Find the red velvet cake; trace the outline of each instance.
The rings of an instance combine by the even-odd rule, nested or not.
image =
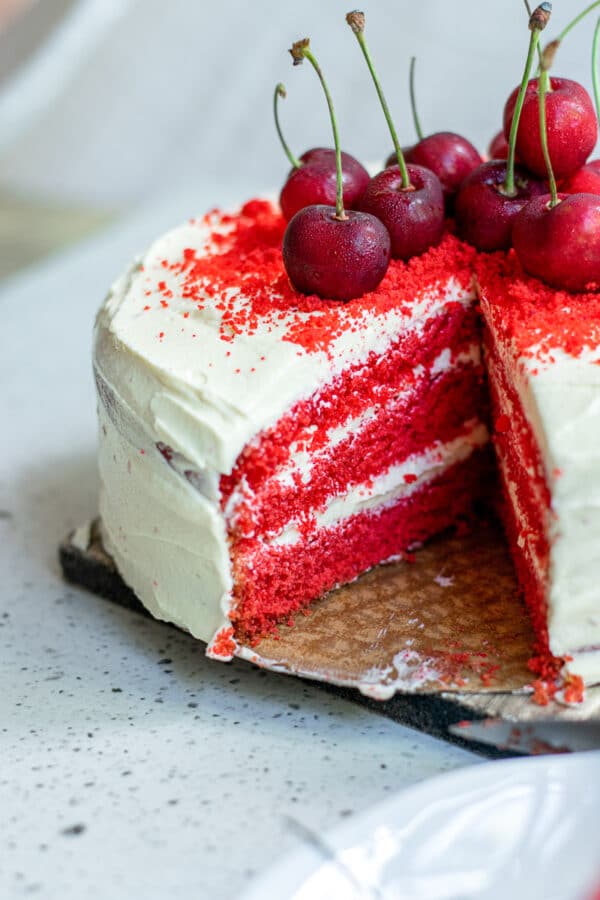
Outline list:
[[[295,292],[286,278],[279,249],[286,223],[270,202],[254,201],[232,216],[215,213],[166,235],[115,287],[98,316],[95,357],[101,428],[101,511],[105,544],[126,581],[155,615],[175,622],[210,643],[213,655],[231,656],[238,641],[254,642],[337,585],[349,581],[376,564],[396,556],[467,515],[480,491],[487,439],[485,388],[481,363],[479,326],[472,285],[474,252],[449,234],[438,247],[409,263],[393,262],[379,290],[344,305]]]

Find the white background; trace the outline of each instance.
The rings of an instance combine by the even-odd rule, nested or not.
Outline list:
[[[12,77],[5,76],[0,96],[0,184],[109,207],[124,206],[182,184],[189,186],[192,207],[196,185],[239,183],[248,195],[280,183],[287,167],[272,126],[271,101],[274,84],[283,79],[290,92],[282,117],[292,146],[300,152],[311,146],[332,143],[325,104],[313,72],[307,66],[294,70],[286,50],[294,39],[308,35],[330,81],[338,110],[343,146],[363,159],[377,159],[387,154],[391,144],[361,54],[343,17],[351,5],[337,0],[218,0],[39,0],[19,30],[0,36],[0,75],[3,61],[12,61]],[[370,44],[404,143],[414,138],[408,105],[407,72],[411,54],[419,58],[418,90],[422,120],[427,131],[452,130],[463,133],[484,149],[500,124],[504,99],[521,77],[528,43],[527,17],[522,0],[373,0],[364,4]],[[556,60],[556,73],[580,79],[591,89],[591,39],[595,19],[592,14],[568,39]],[[67,10],[44,47],[23,63],[16,50],[32,42],[40,17],[47,28],[55,10]],[[570,0],[557,0],[548,39],[554,36],[585,4]]]

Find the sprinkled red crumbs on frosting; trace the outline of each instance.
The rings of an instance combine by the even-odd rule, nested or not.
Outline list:
[[[478,257],[476,263],[477,276],[486,304],[487,314],[492,317],[495,328],[505,340],[513,340],[519,353],[525,357],[551,360],[551,352],[560,349],[574,357],[578,357],[586,350],[596,350],[600,343],[600,292],[576,294],[555,290],[524,274],[513,251],[507,255],[499,254]]]
[[[202,222],[212,228],[205,251],[199,252],[188,246],[179,258],[168,262],[168,269],[177,278],[180,295],[201,310],[209,306],[221,313],[220,338],[229,343],[239,335],[253,335],[259,328],[285,329],[281,339],[295,343],[308,352],[328,351],[339,336],[372,327],[374,318],[393,310],[407,316],[411,314],[415,297],[447,283],[450,273],[461,287],[468,287],[472,280],[473,250],[448,234],[440,245],[408,263],[393,262],[384,280],[377,291],[345,304],[300,294],[291,287],[283,266],[281,248],[286,223],[281,215],[267,201],[251,200],[235,215],[211,212]],[[166,296],[172,295],[162,275],[156,289]],[[232,295],[231,290],[239,289],[240,295]]]

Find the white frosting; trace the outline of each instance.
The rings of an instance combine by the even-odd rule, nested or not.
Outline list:
[[[570,668],[589,682],[600,681],[600,652],[588,652],[600,644],[600,430],[600,349],[586,351],[576,358],[559,349],[546,354],[534,353],[534,358],[522,356],[494,331],[494,336],[506,376],[515,389],[540,449],[552,503],[546,517],[547,535],[551,545],[549,568],[547,572],[529,547],[528,557],[541,583],[547,582],[548,620],[550,647],[554,655],[574,657]],[[512,500],[518,513],[518,499],[513,489]]]
[[[232,583],[225,517],[219,505],[218,485],[221,474],[230,472],[243,446],[275,422],[298,401],[309,396],[349,366],[365,361],[371,352],[381,353],[404,331],[420,333],[426,321],[450,302],[472,303],[473,296],[450,279],[444,289],[416,299],[408,314],[394,309],[378,316],[364,310],[365,328],[343,331],[327,352],[311,352],[283,337],[300,316],[318,321],[319,312],[291,312],[258,327],[254,334],[238,334],[233,342],[223,340],[217,301],[206,296],[201,310],[183,296],[180,280],[162,262],[180,260],[186,247],[199,253],[220,251],[210,242],[210,227],[192,221],[159,239],[140,261],[114,285],[97,318],[94,361],[99,390],[101,509],[105,543],[126,582],[155,616],[173,622],[208,642],[228,624]],[[436,458],[437,472],[485,438],[476,430],[463,444],[442,449]],[[447,354],[436,361],[437,371],[479,361],[476,347],[457,361]],[[169,466],[155,445],[161,441],[176,453]],[[227,303],[241,308],[248,300],[236,290],[228,295]],[[296,456],[294,464],[309,466],[309,461]],[[347,422],[346,428],[361,428],[361,422]],[[343,429],[332,439],[343,439]],[[159,292],[158,280],[166,282]],[[159,303],[167,295],[168,305]]]

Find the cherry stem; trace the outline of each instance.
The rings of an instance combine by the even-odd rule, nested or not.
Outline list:
[[[275,88],[273,105],[275,122],[277,132],[282,147],[293,168],[300,169],[302,164],[293,154],[283,135],[279,119],[278,108],[278,102],[280,98],[287,98],[287,93],[284,85],[280,83]]]
[[[328,106],[334,138],[336,158],[336,210],[335,217],[339,220],[343,220],[348,219],[344,209],[343,196],[343,180],[341,150],[338,128],[332,98],[328,86],[321,69],[309,46],[308,41],[303,42],[298,42],[294,46],[303,57],[309,61],[316,73],[322,85],[326,98]],[[294,56],[294,64],[296,64],[296,59]]]
[[[416,58],[414,55],[411,59],[410,68],[410,96],[411,106],[415,130],[419,141],[423,140],[424,136],[419,117],[418,112],[416,99],[415,80]]]
[[[355,14],[351,13],[347,17],[347,21],[356,37],[364,56],[376,89],[388,126],[394,146],[402,180],[401,189],[406,190],[412,189],[412,186],[406,163],[384,93],[376,73],[364,36],[364,23],[362,27],[356,25],[351,19]],[[364,22],[364,16],[362,20]]]
[[[561,43],[565,38],[587,15],[600,6],[600,0],[596,0],[591,4],[566,26],[560,34],[557,40]]]
[[[548,174],[551,197],[550,207],[552,208],[558,205],[559,202],[556,179],[554,173],[548,145],[546,106],[546,98],[549,86],[549,74],[547,69],[543,68],[539,80],[539,114],[541,143],[545,162]]]
[[[527,89],[535,55],[538,50],[541,30],[547,22],[543,26],[536,16],[541,7],[538,7],[533,13],[530,19],[530,25],[531,33],[527,60],[513,116],[509,139],[509,148],[505,181],[502,190],[507,197],[514,197],[517,193],[515,182],[516,143],[519,125]]]
[[[532,16],[532,11],[531,6],[528,0],[524,0],[525,7],[529,17],[530,20]],[[542,52],[541,48],[538,43],[538,52],[540,64],[541,67],[542,59]]]
[[[508,196],[516,196],[515,179],[516,141],[520,120],[533,63],[534,58],[539,42],[540,32],[535,28],[531,34],[528,56],[524,74],[520,90],[518,95],[513,117],[509,139],[509,148],[507,162],[507,168],[504,186],[504,193]]]
[[[593,53],[592,76],[597,115],[598,120],[600,121],[600,19],[599,17],[595,30],[593,44]]]

